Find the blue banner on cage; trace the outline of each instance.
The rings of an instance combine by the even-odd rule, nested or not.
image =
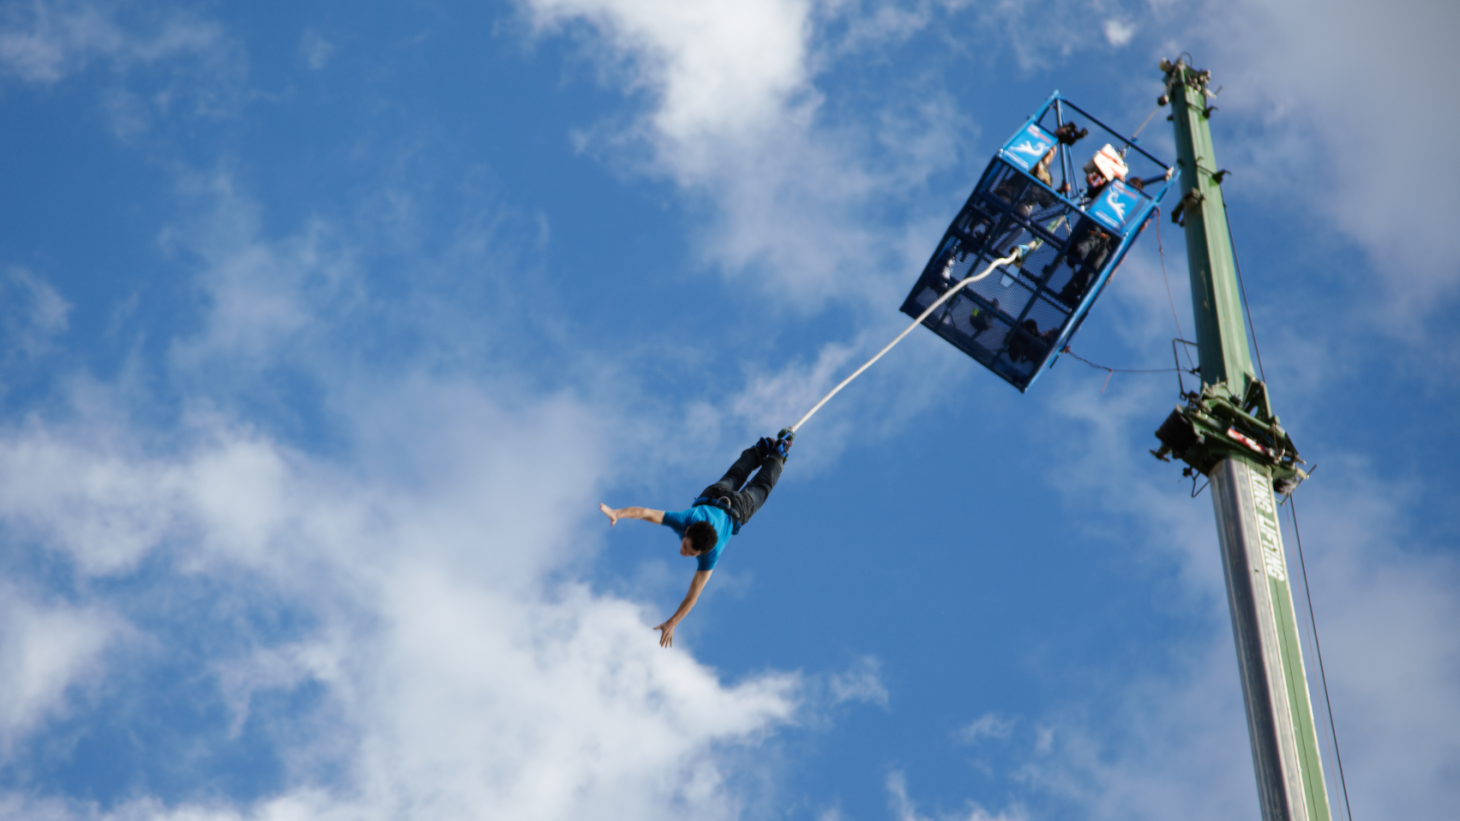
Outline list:
[[[1086,210],[1089,215],[1111,229],[1124,234],[1127,225],[1136,214],[1142,211],[1146,198],[1143,194],[1127,186],[1118,179],[1109,184],[1106,188]]]
[[[1001,155],[1010,162],[1024,171],[1031,171],[1056,143],[1055,137],[1031,122],[1018,132],[1001,150]]]

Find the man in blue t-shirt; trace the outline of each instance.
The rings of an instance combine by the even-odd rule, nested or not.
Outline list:
[[[661,632],[661,647],[672,647],[674,628],[694,606],[728,542],[764,503],[780,476],[794,433],[785,428],[775,440],[764,438],[743,452],[721,479],[703,490],[691,508],[673,513],[639,507],[614,509],[600,503],[600,510],[609,518],[611,527],[620,519],[637,519],[670,526],[681,539],[680,555],[697,558],[698,566],[686,596],[673,616],[655,629]],[[759,467],[753,479],[749,475]]]

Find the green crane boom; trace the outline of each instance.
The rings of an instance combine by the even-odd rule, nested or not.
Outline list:
[[[1221,187],[1222,172],[1217,168],[1209,125],[1209,72],[1162,60],[1172,113],[1183,196],[1172,216],[1185,227],[1202,385],[1200,392],[1189,392],[1156,433],[1162,447],[1153,454],[1162,459],[1174,455],[1210,478],[1263,821],[1330,821],[1329,807],[1274,494],[1290,492],[1306,475],[1292,442],[1273,413],[1265,385],[1253,371]]]

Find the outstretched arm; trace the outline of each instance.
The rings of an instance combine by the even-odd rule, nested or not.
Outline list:
[[[712,572],[711,570],[700,570],[695,573],[686,596],[673,616],[664,623],[654,628],[661,631],[660,647],[672,647],[674,630],[677,625],[693,608]]]
[[[618,509],[609,508],[606,504],[600,503],[600,510],[609,518],[611,527],[615,525],[618,520],[623,518],[644,520],[654,524],[663,524],[664,511],[638,507],[629,507]]]

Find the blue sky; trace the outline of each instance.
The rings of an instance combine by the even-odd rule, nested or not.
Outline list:
[[[1108,375],[1065,357],[1024,396],[931,334],[918,331],[804,427],[772,500],[730,547],[671,651],[650,630],[672,612],[693,573],[668,531],[631,521],[609,531],[596,503],[681,508],[754,439],[788,424],[903,326],[897,306],[996,147],[1055,89],[1129,132],[1162,91],[1156,61],[1188,50],[1222,90],[1212,124],[1257,335],[1277,411],[1317,473],[1298,493],[1308,569],[1355,817],[1445,818],[1460,801],[1460,469],[1459,264],[1451,247],[1460,170],[1431,153],[1460,122],[1432,97],[1436,79],[1456,75],[1460,11],[1436,3],[972,2],[536,0],[475,6],[34,2],[0,5],[0,563],[0,818],[767,818],[1007,821],[1259,817],[1210,500],[1146,453],[1177,394],[1170,375]],[[1165,223],[1161,252],[1148,230],[1074,341],[1076,353],[1116,368],[1166,367],[1177,320],[1191,330],[1182,236]],[[1142,143],[1170,158],[1171,134],[1158,115]]]

